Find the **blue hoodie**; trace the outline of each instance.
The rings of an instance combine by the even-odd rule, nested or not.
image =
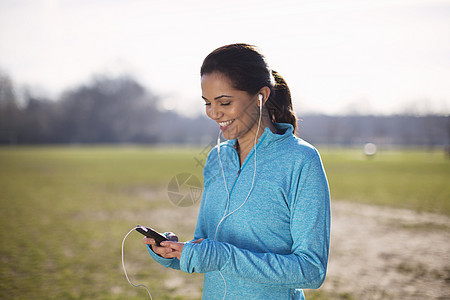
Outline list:
[[[220,144],[220,156],[223,167],[223,176],[216,146],[209,154],[203,171],[204,187],[199,214],[193,240],[205,238],[200,244],[185,243],[180,259],[166,259],[156,255],[148,245],[149,252],[155,260],[164,266],[190,273],[204,273],[203,299],[297,299],[304,299],[302,288],[313,289],[320,287],[325,278],[329,251],[330,227],[330,200],[327,180],[319,154],[314,147],[293,135],[293,128],[290,124],[274,123],[280,134],[275,134],[267,127],[256,144],[256,174],[254,186],[249,196],[255,169],[255,147],[253,147],[241,167],[238,154],[235,148],[236,140],[230,140]],[[224,176],[227,186],[226,190],[224,183]]]

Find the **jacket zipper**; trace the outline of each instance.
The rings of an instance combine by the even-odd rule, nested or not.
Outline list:
[[[254,150],[249,153],[244,162],[239,168],[234,180],[234,181],[230,190],[229,193],[225,210],[227,215],[229,211],[230,202],[231,202],[231,195],[236,183],[239,176],[242,170],[247,164],[247,163],[250,159],[250,153],[253,155],[261,143],[262,143],[266,136],[262,136],[264,137],[255,145]],[[239,160],[239,156],[237,153],[236,149],[232,148],[235,152],[237,159],[239,165],[240,165]]]

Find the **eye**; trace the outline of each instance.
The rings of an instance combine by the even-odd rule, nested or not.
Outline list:
[[[210,106],[212,104],[208,102],[205,102],[204,105],[206,106]]]
[[[231,104],[231,102],[225,102],[221,103],[222,106],[226,106]]]

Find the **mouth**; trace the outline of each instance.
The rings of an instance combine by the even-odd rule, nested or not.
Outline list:
[[[233,123],[235,119],[230,120],[221,122],[217,122],[219,125],[221,129],[221,130],[225,130],[228,127]]]

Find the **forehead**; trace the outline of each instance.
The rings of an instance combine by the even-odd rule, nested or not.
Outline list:
[[[226,98],[233,99],[237,101],[248,101],[250,95],[245,91],[239,90],[235,88],[230,79],[226,76],[217,72],[206,74],[202,75],[201,79],[202,97],[203,98],[210,101],[214,99],[222,98],[226,95]]]
[[[208,90],[235,90],[233,87],[231,80],[226,76],[222,74],[217,72],[212,72],[214,73],[204,74],[201,78],[201,86],[203,91]]]

